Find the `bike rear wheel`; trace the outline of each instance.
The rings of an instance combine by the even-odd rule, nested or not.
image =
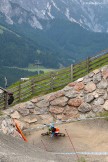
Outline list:
[[[47,132],[45,133],[41,133],[42,136],[47,136],[51,133]]]

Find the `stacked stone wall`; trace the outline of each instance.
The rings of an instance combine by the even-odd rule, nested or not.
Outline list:
[[[18,104],[13,107],[9,109],[4,111],[5,115],[4,119],[2,121],[1,128],[4,133],[8,134],[12,134],[15,136],[17,133],[15,129],[14,130],[15,125],[14,122],[18,123],[22,130],[25,130],[29,128],[35,128],[33,127],[41,128],[43,124],[48,124],[54,121],[55,122],[59,121],[80,120],[86,118],[92,117],[96,117],[99,113],[103,112],[108,111],[108,66],[106,66],[99,69],[95,70],[82,78],[81,78],[74,82],[69,83],[68,85],[61,90],[41,97],[36,97],[27,102]]]

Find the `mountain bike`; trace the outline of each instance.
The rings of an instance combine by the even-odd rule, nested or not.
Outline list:
[[[44,133],[41,133],[42,136],[50,136],[61,137],[65,137],[65,134],[60,132],[59,133],[59,128],[55,128],[54,125],[48,125],[44,124],[48,127],[48,131]],[[54,128],[56,130],[54,131],[53,131]],[[52,129],[52,128],[53,128],[53,129]]]

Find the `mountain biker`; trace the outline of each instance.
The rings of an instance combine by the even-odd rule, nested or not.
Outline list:
[[[45,133],[41,133],[42,136],[46,136],[47,135],[51,137],[56,136],[61,137],[59,136],[64,137],[65,137],[65,134],[64,133],[60,133],[60,129],[55,127],[54,128],[54,123],[50,123],[52,124],[43,124],[46,125],[48,127],[48,131]]]
[[[52,124],[49,128],[50,134],[51,132],[51,136],[52,138],[55,134],[56,135],[56,137],[59,132],[60,131],[59,128],[55,128]]]

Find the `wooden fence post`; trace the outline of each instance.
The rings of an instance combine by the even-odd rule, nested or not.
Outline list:
[[[88,57],[86,63],[87,67],[87,71],[89,74],[89,57]]]
[[[8,107],[8,93],[6,92],[4,92],[4,109],[7,109]]]
[[[19,89],[18,87],[19,91],[19,101],[21,101],[21,82],[19,82]]]
[[[73,81],[73,64],[71,64],[71,81]]]
[[[34,79],[31,79],[31,86],[32,94],[34,94]]]
[[[51,72],[50,77],[51,77],[50,82],[50,89],[53,90],[54,88],[54,74],[55,73]]]

